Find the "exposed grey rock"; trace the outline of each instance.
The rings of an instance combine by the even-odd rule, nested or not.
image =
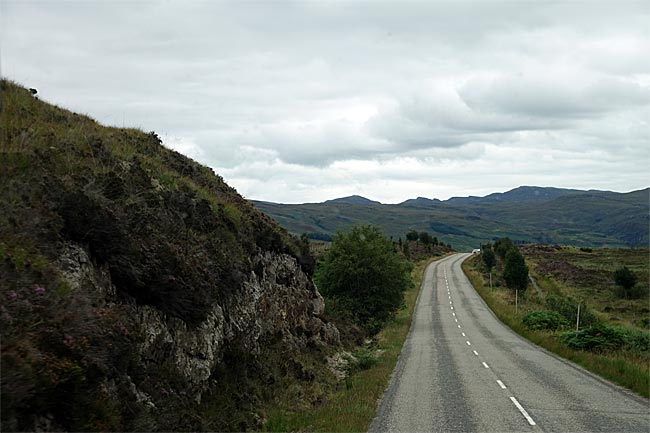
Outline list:
[[[295,258],[288,255],[262,251],[253,258],[254,268],[263,271],[249,274],[239,290],[234,291],[233,295],[214,304],[206,319],[197,326],[191,326],[179,318],[171,317],[151,305],[128,305],[129,316],[134,320],[139,337],[136,350],[142,363],[154,365],[170,364],[177,374],[190,385],[189,391],[197,403],[201,401],[201,393],[215,368],[221,363],[225,352],[235,346],[238,351],[255,355],[261,353],[263,337],[281,335],[283,345],[289,353],[303,349],[309,344],[340,345],[339,331],[334,325],[323,321],[324,301],[311,280],[302,271]],[[82,287],[94,288],[102,302],[117,302],[114,288],[107,270],[96,266],[90,259],[84,248],[74,244],[66,244],[59,260],[63,274],[73,290],[78,290]],[[157,409],[150,396],[139,390],[131,378],[125,375],[125,380],[136,402],[148,411]]]

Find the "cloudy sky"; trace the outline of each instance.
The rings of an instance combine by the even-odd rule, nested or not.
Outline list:
[[[158,131],[165,144],[214,169],[247,198],[288,203],[315,202],[356,193],[388,204],[419,196],[443,199],[453,196],[481,195],[527,185],[630,191],[650,186],[650,2],[608,1],[259,1],[56,1],[0,0],[0,74],[37,90],[42,99],[91,116],[105,124]]]

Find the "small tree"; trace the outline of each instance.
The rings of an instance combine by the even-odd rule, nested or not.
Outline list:
[[[505,260],[507,253],[512,249],[514,245],[511,240],[507,237],[498,240],[494,244],[494,252],[503,260]]]
[[[516,247],[513,246],[506,254],[503,273],[503,277],[508,287],[513,290],[526,290],[528,283],[528,267],[527,267],[523,256]]]
[[[371,333],[376,333],[384,322],[390,318],[403,302],[403,293],[412,283],[410,275],[411,265],[394,252],[392,242],[381,234],[378,228],[370,226],[354,227],[349,233],[338,233],[319,270],[317,274],[318,285],[326,298],[333,299],[347,308],[358,323]]]
[[[496,258],[494,252],[491,248],[484,248],[481,253],[481,256],[484,264],[489,272],[490,272],[493,267],[495,266],[496,262]]]
[[[419,237],[419,233],[413,229],[406,234],[406,239],[409,241],[417,241]]]
[[[432,243],[432,239],[429,233],[427,232],[420,232],[419,235],[419,239],[424,245],[428,245]]]
[[[630,269],[625,266],[614,271],[614,278],[616,285],[621,286],[627,298],[630,291],[633,289],[637,282],[637,277]]]

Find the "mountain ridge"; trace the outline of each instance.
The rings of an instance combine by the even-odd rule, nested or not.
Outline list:
[[[582,246],[610,246],[631,247],[648,245],[648,210],[650,206],[650,187],[625,193],[595,190],[578,190],[524,186],[502,193],[494,193],[481,198],[456,198],[443,201],[437,201],[420,197],[397,204],[383,204],[369,207],[331,202],[304,204],[272,204],[252,201],[255,205],[274,218],[291,233],[306,233],[314,239],[328,240],[338,229],[345,229],[358,224],[376,224],[394,238],[403,237],[408,230],[428,231],[456,247],[469,249],[506,235],[519,242],[542,243],[559,243]]]
[[[398,203],[383,203],[379,201],[369,199],[360,195],[353,195],[330,199],[320,202],[290,203],[284,203],[265,200],[249,200],[255,202],[284,205],[285,204],[335,204],[339,203],[365,205],[432,205],[444,203],[448,204],[467,203],[508,202],[545,201],[567,195],[578,194],[601,193],[609,193],[614,191],[592,189],[586,190],[566,188],[522,185],[504,192],[496,192],[488,194],[484,196],[454,196],[444,200],[419,196],[415,198],[410,198]],[[621,192],[622,195],[627,192]]]

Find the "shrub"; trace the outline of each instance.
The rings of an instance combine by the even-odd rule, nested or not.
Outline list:
[[[513,290],[517,289],[520,290],[526,290],[528,283],[528,267],[526,266],[524,258],[517,248],[513,246],[507,253],[505,259],[505,263],[503,273],[503,277],[508,287]]]
[[[635,321],[635,325],[636,325],[642,328],[649,329],[650,329],[650,317],[645,317]]]
[[[622,288],[624,298],[634,298],[643,296],[644,293],[647,293],[647,290],[639,289],[641,290],[636,290],[637,276],[628,268],[625,266],[618,269],[614,272],[614,280],[616,285]]]
[[[632,288],[637,283],[637,278],[635,274],[628,268],[625,266],[618,269],[614,272],[614,279],[616,284],[624,288],[626,291]]]
[[[505,259],[507,254],[514,246],[511,240],[507,237],[505,238],[499,239],[494,242],[494,248],[493,246],[494,251],[501,259]]]
[[[353,354],[356,361],[354,364],[354,368],[358,370],[364,370],[368,369],[372,367],[378,363],[378,358],[373,351],[364,348],[357,351]]]
[[[556,330],[570,325],[566,318],[557,312],[546,310],[540,310],[527,313],[523,318],[522,321],[529,329],[542,330]]]
[[[403,302],[403,293],[412,283],[410,275],[412,265],[403,259],[394,251],[392,242],[383,235],[378,228],[369,226],[354,227],[349,233],[337,233],[331,248],[326,255],[316,274],[317,284],[324,296],[329,299],[337,299],[338,305],[348,307],[355,321],[372,333],[378,331],[383,323],[390,318]]]
[[[495,266],[496,262],[496,258],[494,252],[491,248],[484,248],[481,253],[481,257],[486,268],[487,268],[488,272]]]
[[[560,314],[571,324],[575,324],[577,319],[578,302],[570,297],[551,294],[546,299],[545,303],[548,310],[554,311]],[[594,314],[590,311],[584,303],[580,306],[580,326],[590,326],[596,323],[597,319]]]
[[[560,339],[570,347],[575,349],[591,351],[606,351],[626,349],[638,352],[646,352],[650,351],[650,336],[648,333],[621,326],[611,325],[599,323],[593,326],[576,331],[569,331],[561,334]]]

